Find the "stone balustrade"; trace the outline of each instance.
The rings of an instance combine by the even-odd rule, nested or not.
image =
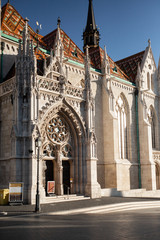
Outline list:
[[[48,90],[51,91],[59,92],[60,90],[60,86],[59,82],[54,80],[48,79],[40,79],[39,82],[39,88],[42,89]]]
[[[2,83],[0,87],[0,96],[6,95],[7,94],[11,92],[15,89],[15,83],[16,85],[15,80],[15,78],[14,77]]]
[[[84,89],[79,87],[75,87],[70,85],[67,85],[65,89],[66,90],[66,94],[69,95],[80,98],[83,98],[84,96]]]
[[[39,88],[40,90],[43,89],[55,92],[60,92],[60,83],[58,81],[50,79],[39,79]],[[83,98],[84,96],[84,89],[79,87],[71,86],[73,85],[66,84],[65,87],[65,91],[66,95],[72,96],[74,97]]]

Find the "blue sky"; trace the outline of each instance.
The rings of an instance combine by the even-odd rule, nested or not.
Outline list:
[[[126,57],[141,51],[147,47],[149,37],[151,40],[151,45],[157,66],[160,53],[160,0],[113,0],[115,1],[107,0],[93,0],[94,10],[96,21],[101,35],[100,46],[103,47],[106,45],[109,56],[115,61]],[[35,31],[36,27],[36,20],[43,25],[40,34],[45,35],[55,29],[57,25],[57,19],[59,15],[61,19],[61,27],[78,46],[81,50],[83,47],[82,34],[86,24],[88,9],[88,0],[82,0],[78,1],[74,0],[48,0],[44,1],[40,0],[10,0],[10,2],[24,18],[28,17],[30,21],[29,24]],[[2,0],[2,6],[8,1]]]

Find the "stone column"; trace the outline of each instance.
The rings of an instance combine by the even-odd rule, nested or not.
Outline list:
[[[85,187],[85,194],[86,196],[90,196],[92,198],[100,198],[101,196],[101,190],[100,186],[97,181],[97,159],[95,159],[91,158],[93,159],[88,159],[86,160],[87,168],[87,183]]]
[[[85,187],[85,195],[90,196],[92,198],[100,198],[101,196],[101,188],[98,182],[97,181],[97,163],[98,159],[92,155],[92,146],[93,148],[91,141],[88,141],[87,146],[87,154],[88,156],[86,160],[87,174],[87,183]]]
[[[63,168],[62,164],[61,151],[61,146],[56,147],[58,148],[57,155],[57,191],[58,195],[63,195]]]
[[[139,113],[139,130],[140,148],[140,152],[141,172],[141,178],[142,188],[144,188],[148,190],[156,190],[156,181],[155,166],[155,162],[153,161],[152,154],[152,141],[151,126],[149,120],[144,115],[144,106],[142,101],[141,100],[140,95],[139,97],[139,109],[138,107]]]

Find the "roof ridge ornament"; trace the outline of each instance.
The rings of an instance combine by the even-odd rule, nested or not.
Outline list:
[[[148,39],[148,47],[151,47],[151,41],[152,40]]]
[[[59,29],[60,27],[61,21],[60,17],[58,17],[57,21],[57,25]]]

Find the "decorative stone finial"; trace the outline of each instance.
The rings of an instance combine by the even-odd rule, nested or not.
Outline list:
[[[152,40],[148,39],[148,46],[151,46],[151,41]]]
[[[29,19],[27,17],[24,19],[25,23],[28,23],[29,21]]]
[[[59,16],[58,18],[57,21],[57,26],[60,28],[61,21]]]

